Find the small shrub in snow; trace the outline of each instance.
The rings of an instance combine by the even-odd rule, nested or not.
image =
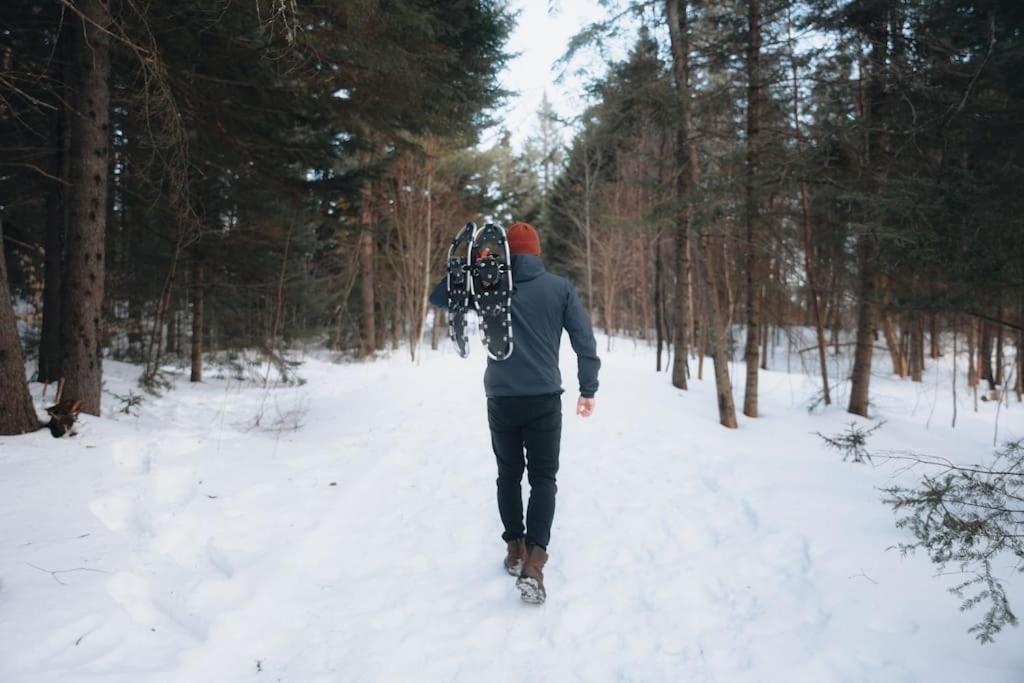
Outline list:
[[[885,422],[879,422],[870,428],[866,429],[854,422],[849,424],[846,432],[831,437],[818,433],[828,447],[841,453],[844,461],[851,460],[855,463],[870,462],[872,457],[867,448],[867,439],[882,427]]]
[[[173,389],[173,383],[169,376],[168,372],[162,368],[156,368],[142,372],[138,380],[139,386],[147,393],[154,396],[159,396],[164,392]]]
[[[982,642],[990,642],[1006,625],[1017,626],[1018,620],[1011,608],[1003,584],[993,570],[993,563],[1009,556],[1017,572],[1024,572],[1024,440],[1006,443],[997,453],[991,464],[965,467],[947,464],[939,475],[925,475],[919,485],[913,488],[891,487],[884,490],[887,496],[885,501],[899,515],[896,527],[909,530],[915,538],[915,542],[897,546],[905,553],[923,550],[940,569],[954,562],[968,578],[950,590],[962,600],[961,610],[965,611],[983,604],[989,605],[982,620],[969,629]]]
[[[955,563],[967,579],[949,590],[961,599],[961,611],[967,611],[982,605],[988,606],[981,621],[968,629],[983,643],[991,642],[1006,626],[1018,626],[1018,619],[1012,610],[1003,584],[995,570],[1010,564],[1016,572],[1024,572],[1024,440],[1009,442],[996,452],[992,463],[976,465],[957,465],[947,460],[913,453],[871,454],[867,448],[867,438],[881,427],[880,423],[867,430],[852,423],[845,433],[830,438],[819,434],[829,447],[842,453],[844,461],[864,462],[879,458],[908,461],[913,465],[931,466],[935,472],[924,475],[918,485],[911,487],[894,486],[884,489],[884,501],[897,515],[896,528],[909,530],[915,542],[896,544],[904,555],[922,550],[941,571]]]
[[[138,416],[137,411],[144,401],[144,397],[129,390],[127,396],[111,393],[113,397],[121,402],[117,412],[132,416]]]

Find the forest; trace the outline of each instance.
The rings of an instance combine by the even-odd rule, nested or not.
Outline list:
[[[526,131],[506,114],[517,96],[503,76],[531,45],[520,42],[527,3],[501,0],[3,0],[0,19],[0,462],[11,494],[0,495],[0,521],[19,533],[71,534],[43,512],[65,492],[20,493],[58,479],[102,482],[69,495],[66,513],[94,524],[78,539],[121,533],[124,566],[103,589],[164,642],[152,667],[193,681],[235,660],[180,660],[185,645],[227,638],[249,670],[264,671],[266,654],[247,647],[278,625],[276,605],[252,615],[236,610],[235,570],[267,569],[266,546],[288,548],[264,574],[296,579],[261,585],[290,605],[320,605],[323,585],[351,588],[340,605],[376,615],[380,595],[410,595],[387,563],[438,570],[421,546],[434,513],[453,529],[484,516],[460,492],[490,481],[445,420],[481,407],[462,395],[479,368],[452,358],[446,311],[429,303],[454,235],[466,222],[536,225],[546,268],[570,281],[592,322],[603,363],[597,427],[567,427],[568,446],[586,445],[595,463],[581,480],[600,494],[567,502],[566,513],[592,540],[574,542],[575,558],[596,556],[592,538],[637,536],[635,553],[624,552],[623,584],[610,588],[570,559],[559,569],[622,608],[634,642],[600,630],[581,597],[552,608],[551,641],[568,647],[592,641],[625,658],[652,651],[639,673],[618,662],[588,679],[602,652],[553,680],[678,680],[677,650],[701,680],[769,680],[786,667],[763,633],[784,634],[809,655],[793,680],[964,680],[978,664],[949,645],[949,630],[991,644],[1015,625],[1024,559],[1024,354],[1024,2],[998,0],[549,0],[550,16],[585,4],[602,17],[578,23],[553,68],[562,78],[535,77],[545,94]],[[353,662],[367,656],[379,680],[415,680],[421,665],[437,680],[460,680],[493,664],[390,654],[413,641],[404,625],[441,648],[464,637],[434,626],[432,604],[417,593],[366,629],[347,630]],[[96,570],[59,555],[28,560],[34,539],[0,553],[0,599],[38,576],[57,585]],[[371,546],[388,585],[345,584],[318,533],[363,543],[350,518],[391,541]],[[962,574],[949,589],[975,622],[964,625],[919,596],[922,567],[877,558],[886,546]],[[482,612],[466,616],[481,653],[503,651],[508,631]],[[673,640],[675,618],[693,607],[718,616],[683,645]],[[289,634],[267,652],[313,652],[352,674],[328,647]],[[8,673],[49,671],[57,681],[68,671],[14,652]],[[1006,680],[1019,680],[1020,656],[1006,648],[996,657]],[[232,523],[257,517],[266,535],[258,551],[245,545],[257,532]],[[581,83],[575,111],[546,94]],[[846,654],[844,618],[870,632]],[[451,555],[470,577],[476,554],[460,546]],[[468,599],[461,584],[436,590],[449,605]],[[487,446],[482,416],[472,412],[465,428]],[[129,572],[159,556],[159,581]],[[442,514],[425,501],[438,490],[451,504]],[[84,617],[70,623],[85,634],[101,628]],[[884,481],[872,479],[880,463],[897,469]],[[416,590],[448,585],[431,574]],[[679,566],[698,588],[679,588]],[[241,664],[215,680],[241,680]],[[335,472],[338,452],[355,474]],[[345,503],[318,498],[330,486]],[[204,578],[176,584],[183,569]],[[242,443],[252,460],[227,454]],[[733,636],[747,655],[731,659]],[[620,466],[625,451],[641,474]],[[749,598],[751,584],[774,598]]]
[[[554,113],[541,111],[542,130],[519,152],[505,138],[487,149],[475,143],[504,93],[498,81],[513,16],[499,3],[204,3],[146,4],[8,1],[3,8],[2,197],[7,296],[19,311],[6,310],[0,330],[4,350],[3,432],[35,428],[21,372],[24,357],[35,359],[34,381],[65,383],[87,413],[99,413],[100,357],[128,358],[144,366],[143,385],[157,386],[165,363],[188,362],[194,382],[202,380],[202,354],[251,347],[284,364],[280,351],[300,339],[363,356],[405,344],[414,357],[424,335],[440,336],[428,329],[427,289],[441,274],[444,249],[456,227],[478,215],[540,223],[553,266],[573,276],[600,329],[657,341],[657,362],[682,390],[712,362],[723,426],[736,426],[735,411],[758,417],[758,369],[781,329],[812,326],[825,405],[838,383],[850,382],[848,411],[868,415],[872,345],[885,344],[895,374],[920,382],[928,359],[943,353],[943,334],[972,351],[969,386],[1021,395],[1024,267],[1018,168],[1022,10],[1015,3],[947,1],[632,3],[606,23],[583,28],[566,50],[565,60],[633,26],[640,29],[627,57],[591,79],[589,108],[573,120],[567,147],[557,144]],[[856,346],[850,377],[828,377],[827,353],[841,344]],[[739,346],[746,368],[742,386],[731,387],[725,364]]]
[[[3,5],[0,137],[5,287],[0,338],[4,350],[1,430],[13,434],[35,428],[20,368],[30,358],[34,382],[66,381],[65,395],[80,398],[85,412],[98,413],[103,356],[142,364],[142,385],[158,388],[165,364],[190,364],[193,381],[202,380],[202,354],[254,348],[285,369],[282,351],[301,339],[361,357],[405,345],[414,359],[425,336],[436,346],[445,324],[427,308],[426,289],[442,275],[444,248],[457,226],[478,216],[539,223],[552,267],[572,277],[600,329],[657,342],[657,363],[681,390],[712,367],[722,424],[734,428],[737,401],[746,416],[758,415],[758,371],[788,327],[811,326],[817,347],[798,351],[821,375],[823,404],[846,382],[849,412],[868,415],[873,345],[887,348],[893,373],[920,382],[927,362],[943,353],[943,335],[970,351],[969,390],[1021,392],[1024,265],[1018,165],[1022,8],[1009,2],[860,0],[627,3],[607,22],[581,27],[563,60],[633,30],[628,56],[589,78],[589,106],[568,122],[542,109],[540,131],[519,151],[503,136],[488,148],[477,143],[504,96],[497,76],[510,54],[504,42],[515,18],[499,2],[222,3],[47,2],[12,0]],[[829,376],[828,353],[850,343],[857,352],[850,376]],[[746,378],[734,388],[724,368],[734,353],[742,353]],[[561,145],[555,126],[573,133]]]

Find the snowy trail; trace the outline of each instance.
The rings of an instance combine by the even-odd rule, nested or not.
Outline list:
[[[737,433],[718,428],[709,381],[682,395],[652,371],[651,351],[622,341],[604,359],[596,416],[586,421],[572,415],[575,394],[566,392],[558,502],[547,577],[550,600],[540,608],[524,605],[500,565],[503,550],[494,500],[494,472],[481,387],[482,353],[465,362],[444,351],[413,367],[403,355],[371,364],[337,365],[311,360],[303,369],[307,385],[266,392],[223,381],[187,386],[145,404],[141,418],[88,420],[79,439],[53,442],[47,434],[0,442],[0,580],[0,680],[7,681],[707,681],[1021,681],[1024,671],[1018,630],[981,649],[964,631],[978,615],[961,615],[927,562],[884,551],[900,538],[873,488],[886,484],[891,473],[844,463],[824,452],[814,432],[836,433],[850,420],[840,409],[809,417],[802,406],[814,383],[784,372],[763,373],[763,420],[745,420]],[[923,427],[927,418],[947,419],[928,387],[878,380],[887,424],[878,444],[946,454],[983,449],[991,441],[992,411],[973,415],[965,404],[958,431]],[[298,431],[275,433],[248,428],[262,404],[266,420],[301,407],[305,412]],[[999,419],[1006,435],[1024,435],[1024,411],[1014,406]],[[125,394],[133,370],[112,363],[107,382]],[[563,374],[572,388],[573,358],[563,356]],[[1024,582],[1015,580],[1010,597],[1024,595]]]

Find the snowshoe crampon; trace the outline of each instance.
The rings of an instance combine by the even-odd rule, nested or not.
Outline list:
[[[480,318],[480,329],[489,357],[495,360],[503,360],[509,357],[513,350],[511,319],[512,276],[509,250],[505,229],[500,225],[488,223],[474,233],[470,255],[470,272],[472,280],[473,304]]]

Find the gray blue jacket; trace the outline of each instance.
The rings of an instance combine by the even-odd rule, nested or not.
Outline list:
[[[525,254],[514,254],[511,262],[514,286],[511,309],[514,350],[510,357],[500,362],[489,358],[484,378],[485,392],[488,397],[545,395],[563,391],[558,361],[562,329],[566,330],[577,357],[579,388],[581,396],[592,398],[598,388],[599,359],[596,352],[596,342],[588,316],[581,303],[574,287],[564,278],[546,271],[539,257]],[[447,281],[443,279],[430,294],[430,301],[434,306],[447,307]]]

